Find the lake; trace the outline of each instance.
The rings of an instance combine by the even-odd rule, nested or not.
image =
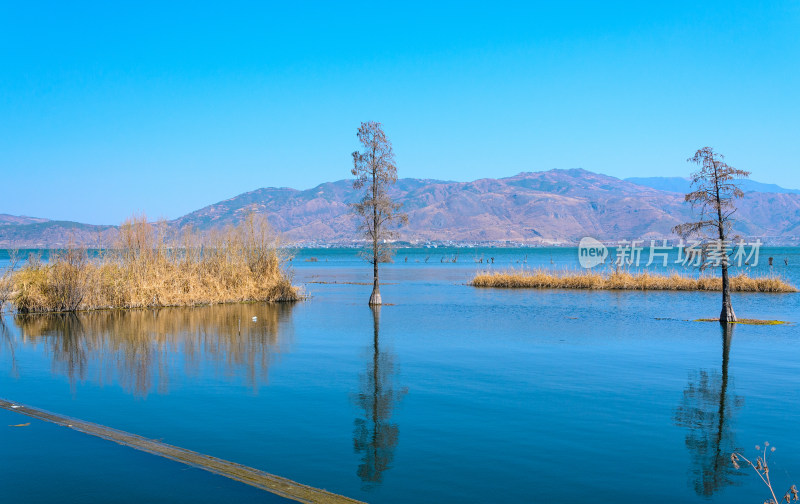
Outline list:
[[[371,268],[350,249],[298,250],[289,265],[310,299],[291,305],[246,304],[193,308],[97,312],[73,315],[4,316],[0,332],[0,397],[119,429],[233,461],[368,502],[727,502],[763,502],[769,495],[754,473],[732,468],[729,453],[738,449],[750,456],[766,440],[778,449],[771,456],[771,474],[780,497],[792,483],[800,483],[800,294],[732,294],[737,316],[793,322],[782,326],[737,326],[725,333],[718,324],[691,321],[720,314],[718,293],[474,289],[466,284],[477,271],[543,267],[577,269],[577,249],[399,249],[393,264],[382,265],[383,308],[370,310]],[[223,478],[0,409],[0,491],[7,502],[219,502],[277,502],[281,499]],[[800,286],[800,248],[763,249],[754,273],[775,273]]]

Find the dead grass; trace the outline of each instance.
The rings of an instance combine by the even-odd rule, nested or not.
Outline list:
[[[11,298],[13,291],[13,285],[12,278],[17,262],[17,250],[12,250],[8,252],[10,256],[9,264],[7,267],[0,271],[0,312],[2,312],[3,305]]]
[[[721,278],[709,276],[691,277],[675,273],[666,275],[643,272],[616,271],[608,273],[585,271],[572,271],[558,272],[540,269],[528,271],[510,271],[498,273],[478,273],[469,284],[475,287],[496,288],[580,289],[599,290],[662,290],[685,291],[721,291]],[[778,277],[751,277],[745,274],[739,274],[731,277],[731,290],[735,292],[753,292],[780,293],[797,292],[796,288]]]
[[[0,311],[2,311],[2,308],[5,302],[11,297],[12,291],[11,275],[10,271],[4,271],[0,273]]]
[[[248,217],[239,225],[205,237],[191,230],[185,230],[179,239],[167,240],[165,224],[153,225],[143,216],[128,220],[121,226],[116,246],[99,257],[89,257],[85,249],[73,246],[52,256],[48,263],[33,259],[13,274],[11,300],[17,311],[23,313],[168,306],[186,306],[251,301],[281,302],[298,300],[300,296],[284,266],[285,260],[265,220],[254,216]]]

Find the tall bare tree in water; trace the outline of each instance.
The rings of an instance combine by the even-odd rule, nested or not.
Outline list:
[[[357,190],[365,190],[362,198],[351,206],[360,219],[359,230],[368,238],[369,244],[362,256],[373,265],[373,288],[369,301],[370,306],[382,304],[379,288],[379,263],[390,261],[391,249],[387,240],[395,236],[392,223],[407,223],[407,216],[399,212],[401,205],[392,201],[387,192],[390,185],[394,184],[397,179],[395,160],[391,144],[377,121],[361,122],[357,135],[363,150],[352,152],[353,166],[351,172],[356,178],[352,186]]]
[[[736,318],[731,302],[728,269],[729,259],[724,247],[730,235],[733,221],[732,216],[736,210],[734,199],[743,197],[743,193],[736,183],[736,179],[747,178],[751,173],[728,166],[724,161],[724,156],[713,151],[710,146],[700,149],[687,161],[698,165],[699,169],[691,176],[693,191],[685,196],[685,201],[691,203],[694,209],[699,209],[699,220],[675,226],[674,231],[683,237],[692,235],[713,240],[722,251],[718,258],[722,276],[722,308],[719,320],[723,323],[735,322]]]

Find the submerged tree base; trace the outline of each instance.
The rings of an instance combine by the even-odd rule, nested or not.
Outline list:
[[[562,273],[545,270],[534,270],[530,271],[512,271],[497,273],[478,273],[469,284],[475,287],[496,288],[578,289],[599,290],[663,290],[686,291],[722,291],[722,278],[708,276],[692,277],[681,275],[676,273],[668,275],[654,274],[647,272],[631,273],[627,271],[618,271],[605,274],[588,271]],[[799,291],[794,287],[778,277],[751,277],[745,274],[740,274],[730,278],[732,292],[790,293]]]

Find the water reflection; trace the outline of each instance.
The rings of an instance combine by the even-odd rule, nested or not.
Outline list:
[[[14,378],[18,378],[18,372],[16,354],[15,342],[12,337],[4,318],[2,314],[0,314],[0,348],[7,349],[8,354],[11,362],[10,369],[10,376]]]
[[[373,341],[367,370],[361,375],[359,392],[356,398],[357,405],[363,410],[363,417],[356,419],[353,437],[355,452],[361,455],[361,462],[356,472],[366,487],[381,483],[383,472],[390,467],[399,438],[399,427],[390,420],[395,405],[407,391],[395,391],[393,385],[395,371],[394,364],[394,354],[381,349],[379,344],[380,320],[380,305],[372,308],[373,324]]]
[[[266,382],[270,362],[288,346],[287,329],[291,327],[287,320],[293,305],[237,304],[192,308],[169,308],[154,310],[103,311],[75,314],[21,315],[14,319],[21,331],[23,342],[30,344],[43,344],[52,358],[53,371],[67,376],[74,391],[76,383],[88,380],[99,384],[118,383],[127,391],[143,397],[152,392],[168,393],[170,374],[195,376],[209,369],[218,376],[230,377],[243,375],[247,384],[255,389]]]
[[[690,375],[689,382],[683,394],[683,399],[676,411],[675,418],[676,424],[687,429],[685,441],[691,457],[690,484],[698,495],[709,496],[726,486],[735,484],[736,475],[741,476],[730,463],[730,453],[741,450],[736,445],[732,423],[735,412],[743,405],[743,399],[732,392],[732,382],[728,374],[729,353],[735,324],[722,325],[722,360],[721,373],[716,371],[701,370]]]

